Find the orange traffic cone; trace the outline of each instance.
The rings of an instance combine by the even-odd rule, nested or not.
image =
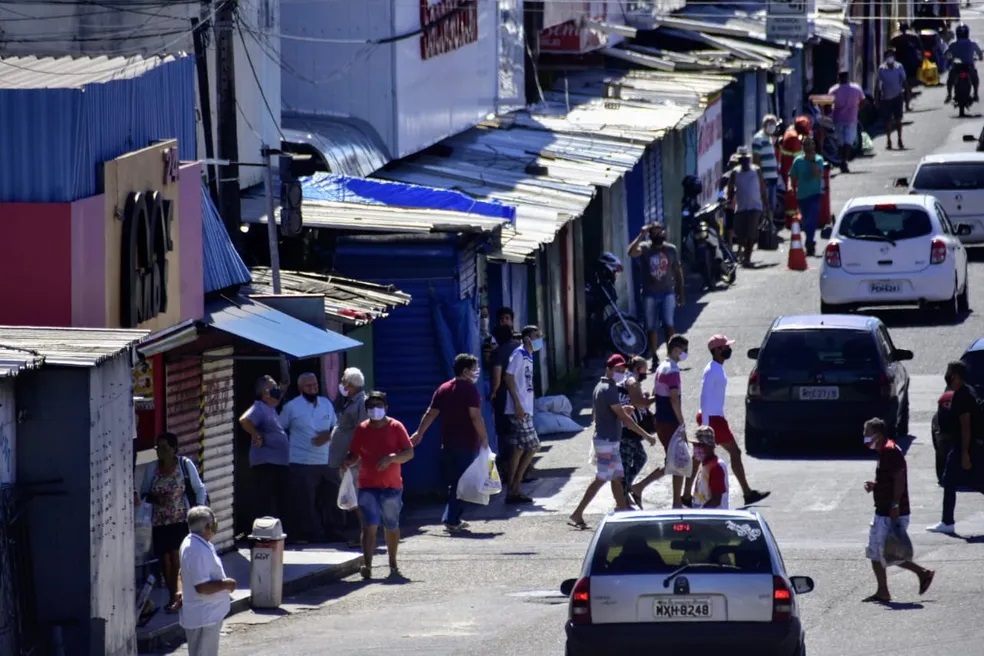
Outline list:
[[[808,265],[804,248],[802,241],[802,236],[799,216],[795,216],[792,221],[791,226],[791,234],[789,246],[788,269],[796,271],[804,271],[808,270]]]

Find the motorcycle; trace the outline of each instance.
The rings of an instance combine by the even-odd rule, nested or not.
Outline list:
[[[593,329],[596,336],[607,340],[612,350],[628,358],[637,355],[648,358],[650,349],[646,329],[639,320],[622,312],[617,305],[618,296],[615,286],[618,274],[622,271],[621,261],[611,253],[604,253],[599,259],[585,289],[587,306]]]
[[[702,185],[696,176],[687,176],[684,181],[684,196],[681,217],[682,232],[681,239],[685,259],[689,261],[695,272],[701,275],[705,289],[714,290],[719,282],[729,285],[735,283],[738,265],[737,259],[720,234],[718,217],[723,208],[724,202],[720,195],[717,200],[700,207],[697,199],[702,189]]]
[[[966,109],[970,107],[973,103],[972,84],[969,70],[969,66],[958,59],[953,59],[953,72],[956,76],[953,99],[954,105],[958,108],[959,116],[966,117]]]

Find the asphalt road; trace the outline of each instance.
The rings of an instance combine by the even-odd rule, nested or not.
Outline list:
[[[293,599],[279,615],[242,614],[229,620],[221,652],[230,656],[314,654],[507,654],[514,656],[562,654],[566,606],[556,590],[561,581],[577,574],[590,535],[567,527],[566,518],[589,479],[587,433],[570,438],[547,440],[538,466],[544,476],[530,487],[537,504],[521,513],[501,505],[501,499],[471,514],[473,533],[468,537],[447,537],[439,531],[439,508],[414,509],[406,518],[411,527],[401,547],[401,567],[410,582],[365,584],[355,577]],[[932,656],[948,652],[980,653],[984,629],[974,618],[984,586],[984,572],[980,567],[984,538],[984,505],[977,496],[960,495],[957,510],[959,538],[927,534],[922,528],[939,520],[941,493],[934,481],[929,423],[942,382],[942,367],[984,332],[979,316],[984,312],[984,256],[971,264],[971,314],[957,325],[934,325],[912,311],[881,311],[897,345],[915,351],[915,359],[907,364],[912,380],[909,462],[912,532],[918,562],[939,571],[931,591],[919,598],[914,575],[893,570],[889,581],[896,603],[889,607],[859,603],[875,589],[864,549],[872,505],[861,484],[873,475],[873,460],[860,458],[793,457],[745,460],[752,486],[772,490],[772,497],[758,507],[778,536],[789,571],[814,577],[817,589],[800,599],[809,652],[823,656],[875,655]],[[741,274],[734,288],[705,296],[681,313],[693,346],[689,370],[684,371],[685,411],[694,411],[700,372],[708,358],[698,346],[712,334],[724,332],[738,341],[729,369],[728,411],[733,428],[742,428],[745,380],[753,363],[743,356],[747,348],[757,346],[774,316],[818,311],[817,259],[806,273],[786,271],[785,250],[757,255],[763,266]],[[957,119],[954,109],[943,106],[943,89],[928,89],[916,101],[904,134],[908,151],[884,151],[884,139],[876,139],[877,155],[855,162],[853,174],[836,176],[833,186],[835,210],[850,196],[890,192],[893,178],[910,175],[918,159],[927,153],[973,149],[961,137],[981,130],[982,118]],[[660,482],[647,491],[649,506],[668,505],[668,484]],[[589,522],[612,508],[611,496],[603,491],[588,511]],[[984,34],[984,21],[972,20],[972,30]]]

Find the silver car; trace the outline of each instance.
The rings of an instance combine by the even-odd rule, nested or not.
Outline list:
[[[740,510],[663,510],[613,513],[602,520],[591,540],[579,578],[563,582],[561,592],[569,597],[566,656],[606,655],[614,653],[650,653],[657,645],[660,653],[702,653],[742,651],[760,656],[804,656],[806,636],[799,617],[796,595],[813,591],[814,581],[810,577],[788,576],[776,541],[765,521],[758,513]]]

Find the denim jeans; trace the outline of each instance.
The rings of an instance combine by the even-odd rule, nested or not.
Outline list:
[[[819,224],[819,218],[822,193],[804,198],[798,198],[798,204],[802,222],[801,226],[804,236],[805,244],[808,249],[813,247],[815,243],[815,234]]]
[[[457,496],[457,488],[459,480],[464,473],[474,461],[478,454],[475,450],[455,448],[441,448],[441,460],[442,472],[448,495],[447,502],[442,518],[442,523],[449,525],[457,525],[462,521],[463,503]]]
[[[657,331],[662,323],[664,330],[673,330],[676,305],[676,293],[671,291],[662,293],[646,292],[643,299],[646,328],[649,332]]]

